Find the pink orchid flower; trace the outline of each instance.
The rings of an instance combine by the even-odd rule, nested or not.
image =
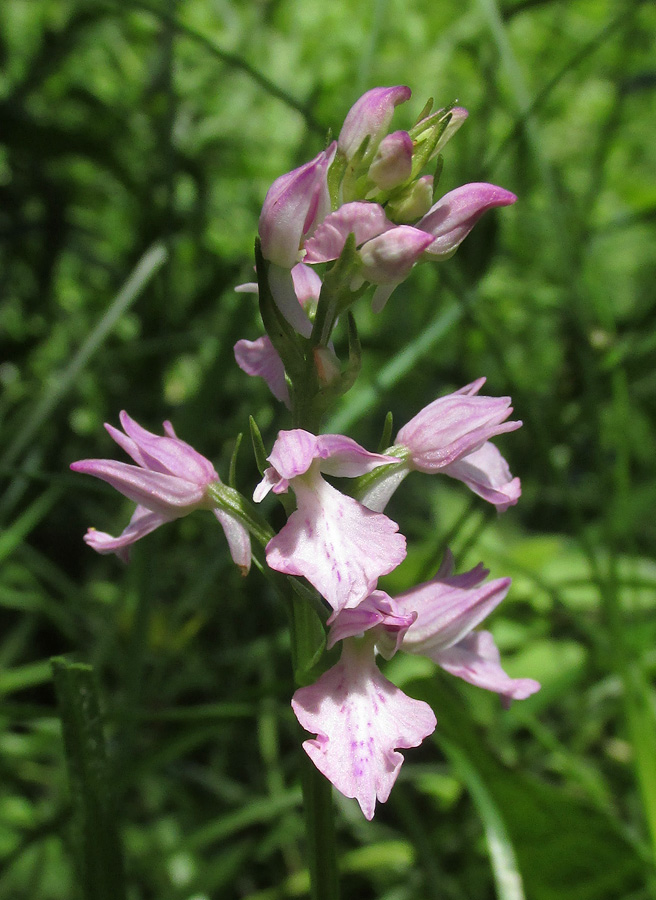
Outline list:
[[[473,630],[503,599],[511,583],[508,578],[483,583],[488,573],[481,565],[462,575],[453,575],[453,558],[448,551],[437,577],[394,598],[377,589],[354,608],[345,608],[335,616],[328,637],[328,647],[343,641],[341,660],[312,685],[296,690],[291,704],[300,725],[317,736],[302,745],[317,767],[343,795],[357,799],[367,820],[373,817],[376,801],[386,802],[403,760],[397,749],[417,746],[436,728],[435,715],[425,703],[410,698],[383,677],[375,664],[374,647],[388,660],[398,649],[430,657],[444,670],[482,688],[498,693],[506,706],[512,700],[526,699],[541,687],[531,678],[511,678],[501,667],[499,653],[490,632]]]
[[[90,528],[84,538],[87,544],[101,554],[115,553],[126,562],[130,545],[165,523],[188,514],[197,509],[211,509],[224,530],[233,560],[245,575],[249,570],[251,559],[250,537],[247,531],[239,521],[224,511],[216,508],[207,491],[208,486],[220,480],[212,464],[188,444],[177,437],[170,422],[164,422],[165,436],[158,436],[143,428],[123,410],[119,417],[124,433],[107,423],[105,428],[116,442],[134,461],[137,465],[104,459],[89,459],[72,463],[70,467],[73,471],[91,475],[107,482],[125,496],[138,503],[131,520],[120,536],[116,537]]]
[[[271,568],[289,574],[304,576],[323,596],[335,612],[355,606],[375,589],[378,577],[391,571],[406,557],[405,539],[398,531],[398,525],[386,516],[371,511],[355,500],[341,493],[325,481],[321,473],[342,477],[357,477],[391,461],[390,457],[368,452],[354,441],[341,435],[313,435],[301,429],[280,432],[268,459],[271,464],[254,493],[254,501],[260,502],[269,491],[284,493],[291,487],[296,495],[297,507],[279,533],[266,544],[266,560]]]
[[[485,382],[485,377],[480,379],[449,395],[437,399],[422,410],[399,431],[390,453],[396,454],[403,459],[403,465],[396,468],[378,482],[373,484],[359,499],[369,508],[381,512],[398,486],[412,469],[430,474],[440,472],[462,481],[474,492],[503,511],[517,502],[521,493],[520,478],[513,478],[506,461],[489,439],[501,433],[513,431],[521,427],[521,421],[506,421],[512,412],[510,397],[497,398],[478,396],[478,392]]]

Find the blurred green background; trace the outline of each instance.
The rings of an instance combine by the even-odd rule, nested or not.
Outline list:
[[[382,585],[392,593],[434,573],[447,541],[461,571],[483,559],[495,577],[513,575],[513,588],[490,622],[510,674],[539,678],[542,692],[504,712],[496,699],[406,657],[393,660],[385,671],[409,694],[431,701],[439,720],[437,734],[407,756],[393,795],[368,826],[353,802],[336,797],[344,898],[387,900],[647,900],[656,896],[656,616],[656,471],[653,458],[656,433],[656,6],[651,2],[588,0],[382,0],[360,3],[311,0],[4,0],[0,6],[0,436],[0,897],[7,900],[283,898],[307,896],[298,770],[300,737],[288,703],[293,690],[284,612],[257,571],[242,581],[208,512],[168,525],[136,545],[130,565],[92,553],[81,541],[89,524],[118,534],[132,507],[104,484],[67,472],[72,460],[116,455],[102,422],[116,423],[120,408],[156,432],[165,418],[226,477],[236,438],[254,414],[268,446],[288,420],[260,380],[243,377],[231,356],[234,341],[262,333],[256,303],[232,288],[252,276],[252,247],[261,203],[271,180],[317,153],[361,92],[376,85],[410,84],[414,99],[397,110],[394,128],[408,127],[431,94],[439,106],[457,99],[471,117],[445,150],[443,192],[468,181],[492,181],[518,194],[516,206],[487,214],[451,261],[418,268],[376,318],[364,304],[355,311],[366,357],[362,378],[327,423],[375,449],[388,409],[399,426],[427,402],[484,374],[490,395],[510,394],[524,428],[498,442],[524,486],[520,504],[500,517],[458,483],[414,474],[394,498],[389,510],[409,539],[408,560]],[[75,722],[80,692],[91,699],[65,752],[49,659],[57,654],[95,669],[58,667],[60,708]],[[248,495],[258,475],[246,440],[237,462],[237,484]]]

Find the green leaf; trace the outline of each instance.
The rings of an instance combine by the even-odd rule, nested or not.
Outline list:
[[[80,888],[83,900],[123,900],[126,896],[122,851],[112,788],[114,781],[112,769],[107,757],[97,690],[92,666],[67,662],[64,658],[52,658],[51,662],[61,719],[73,810],[73,826]]]

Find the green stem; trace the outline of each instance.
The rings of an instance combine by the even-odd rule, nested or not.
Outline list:
[[[303,753],[302,766],[302,786],[306,827],[306,840],[311,889],[310,894],[312,900],[339,900],[339,877],[337,867],[331,785],[317,769],[309,758]]]

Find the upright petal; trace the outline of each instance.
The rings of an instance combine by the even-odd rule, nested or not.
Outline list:
[[[408,133],[404,131],[397,131],[384,137],[378,148],[369,170],[369,176],[381,190],[391,190],[410,178],[412,170],[413,142]]]
[[[491,436],[521,428],[521,422],[506,421],[512,412],[510,397],[495,398],[478,396],[463,392],[476,390],[477,381],[460,391],[437,399],[422,410],[399,431],[395,443],[408,448],[412,467],[424,472],[435,472],[480,448]]]
[[[395,106],[410,99],[411,91],[408,86],[395,86],[393,87],[378,87],[367,92],[357,100],[345,118],[338,140],[338,150],[350,160],[368,136],[370,140],[365,158],[371,158],[389,127]]]
[[[305,263],[321,263],[339,258],[349,234],[354,234],[357,246],[393,228],[394,224],[387,217],[382,207],[374,203],[355,201],[341,205],[335,212],[330,213],[316,229],[312,237],[305,241],[304,248],[306,252],[304,259]]]
[[[396,606],[400,613],[416,612],[417,617],[405,636],[402,648],[408,652],[431,656],[434,651],[449,647],[461,640],[488,616],[507,595],[511,582],[510,578],[497,579],[472,587],[461,587],[457,584],[459,577],[466,584],[471,584],[473,577],[481,581],[488,572],[480,566],[463,576],[443,578],[439,574],[432,580],[414,587],[395,598]]]
[[[267,193],[259,220],[259,231],[263,254],[266,259],[279,266],[290,269],[299,261],[300,240],[313,226],[319,212],[325,213],[326,175],[335,153],[336,146],[334,142],[328,149],[318,154],[314,159],[300,167],[276,179]]]
[[[156,435],[143,428],[123,410],[118,416],[124,431],[137,447],[143,460],[141,464],[155,472],[166,473],[203,486],[219,479],[211,462],[199,453],[189,444],[175,436],[164,436]],[[109,426],[105,426],[113,437],[115,431]]]
[[[383,802],[387,800],[403,761],[403,755],[396,749],[418,746],[436,727],[435,715],[427,704],[408,697],[380,674],[376,666],[371,643],[351,639],[344,642],[341,660],[313,685],[297,690],[292,700],[292,707],[299,723],[317,737],[304,742],[303,747],[316,766],[344,796],[357,799],[367,820],[373,819],[376,800]]]

